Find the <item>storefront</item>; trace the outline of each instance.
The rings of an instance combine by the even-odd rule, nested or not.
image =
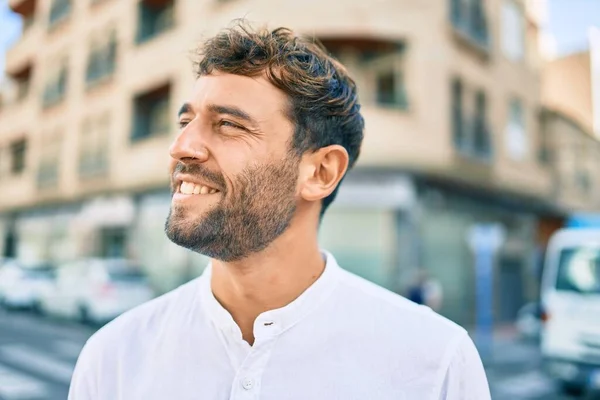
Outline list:
[[[495,263],[493,275],[494,321],[499,324],[514,322],[517,312],[526,302],[535,300],[538,285],[539,251],[537,240],[538,215],[530,209],[513,204],[504,204],[493,197],[483,197],[475,193],[471,195],[428,185],[420,185],[419,192],[418,232],[421,245],[420,253],[421,264],[442,286],[444,299],[440,312],[456,322],[465,326],[473,326],[475,322],[476,296],[476,287],[474,258],[467,241],[468,232],[475,224],[486,223],[496,223],[501,225],[506,233],[506,239],[500,250]]]

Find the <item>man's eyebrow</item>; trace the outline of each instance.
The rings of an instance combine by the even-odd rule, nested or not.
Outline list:
[[[248,122],[254,125],[258,125],[257,121],[253,118],[247,113],[241,109],[235,106],[227,105],[220,105],[212,104],[207,107],[212,112],[218,114],[227,114],[239,118]]]
[[[184,103],[181,107],[178,113],[178,116],[181,116],[182,114],[189,113],[193,113],[193,111],[191,105],[188,103]]]

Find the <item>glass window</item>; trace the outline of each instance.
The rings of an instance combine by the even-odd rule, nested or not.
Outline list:
[[[138,9],[138,21],[137,42],[142,43],[151,39],[169,29],[174,25],[174,0],[143,0],[139,2]]]
[[[587,246],[564,249],[560,255],[557,281],[556,282],[556,289],[566,291],[589,294],[600,294],[600,247]]]
[[[11,154],[11,166],[10,170],[12,174],[19,174],[25,170],[26,160],[27,141],[24,139],[13,143],[10,148]]]
[[[527,155],[528,149],[528,140],[526,132],[524,112],[522,102],[518,99],[512,99],[509,104],[509,114],[506,129],[506,144],[509,156],[514,159],[521,160]]]
[[[502,45],[503,51],[507,58],[513,61],[519,61],[523,60],[525,51],[525,24],[524,13],[521,7],[516,4],[514,0],[506,0],[502,6]]]
[[[170,99],[170,86],[166,85],[157,89],[142,94],[136,97],[134,101],[134,119],[132,137],[133,141],[159,135],[168,134],[170,127],[169,109]]]
[[[69,14],[71,10],[71,0],[53,0],[50,10],[49,22],[49,26],[52,27],[65,19]]]

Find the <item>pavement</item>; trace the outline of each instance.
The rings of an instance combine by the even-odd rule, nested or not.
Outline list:
[[[53,320],[26,312],[8,311],[0,309],[0,400],[63,400],[67,398],[69,382],[79,353],[85,342],[94,332],[94,328],[73,322]],[[518,338],[514,332],[501,331],[496,334],[490,359],[485,361],[487,375],[494,400],[569,400],[574,398],[561,394],[555,383],[540,371],[541,359],[537,344],[531,341],[526,342]]]

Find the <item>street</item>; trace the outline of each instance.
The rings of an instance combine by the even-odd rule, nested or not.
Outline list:
[[[557,385],[540,370],[541,358],[537,345],[532,342],[524,342],[518,339],[510,338],[504,339],[500,338],[495,341],[493,352],[493,361],[485,363],[493,400],[514,400],[518,399],[537,400],[565,400],[574,398],[569,396],[561,394]]]
[[[86,340],[94,332],[92,328],[62,321],[52,321],[29,313],[17,312],[6,312],[0,308],[0,400],[42,399],[47,400],[63,400],[67,398],[69,381],[78,355]]]
[[[0,400],[63,400],[67,397],[69,381],[78,355],[87,338],[94,332],[93,328],[75,323],[53,320],[25,312],[8,312],[0,309]],[[493,400],[567,400],[571,397],[558,394],[558,388],[539,370],[540,356],[535,344],[508,338],[495,341],[493,362],[486,363]]]

